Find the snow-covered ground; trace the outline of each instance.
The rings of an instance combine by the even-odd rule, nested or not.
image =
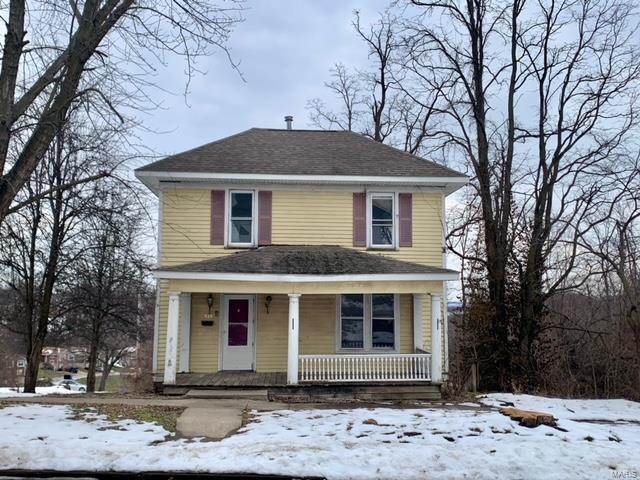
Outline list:
[[[48,387],[36,387],[36,393],[22,393],[22,388],[18,388],[0,387],[0,398],[23,397],[30,397],[46,395],[59,394],[77,394],[82,392],[68,390],[61,386],[52,386]]]
[[[159,426],[131,421],[110,422],[98,416],[91,422],[69,419],[72,412],[67,406],[11,406],[0,410],[0,468],[128,470],[175,470],[261,473],[322,476],[332,479],[413,478],[513,478],[540,479],[595,478],[638,478],[640,472],[640,404],[621,400],[601,401],[547,399],[539,397],[497,394],[481,398],[486,407],[471,403],[461,406],[408,409],[382,408],[326,409],[256,413],[254,419],[237,434],[218,442],[174,439]],[[495,409],[502,401],[513,402],[516,406],[552,412],[558,420],[559,429],[543,426],[533,429],[522,427]]]

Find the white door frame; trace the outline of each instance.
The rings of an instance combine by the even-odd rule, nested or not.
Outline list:
[[[220,355],[219,370],[225,370],[224,365],[225,360],[224,356],[228,341],[228,301],[235,299],[247,299],[249,302],[249,324],[248,341],[251,347],[251,366],[250,370],[255,370],[256,366],[256,327],[257,323],[256,319],[257,315],[256,302],[256,295],[252,294],[223,294],[222,299],[221,306],[220,339],[219,345],[220,349]]]

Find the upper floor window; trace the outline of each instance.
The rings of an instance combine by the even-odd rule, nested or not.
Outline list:
[[[229,246],[253,246],[255,234],[254,207],[254,193],[251,191],[232,191],[229,192]]]
[[[395,195],[392,193],[372,193],[369,198],[369,240],[369,246],[376,248],[395,248],[396,241],[395,240]]]

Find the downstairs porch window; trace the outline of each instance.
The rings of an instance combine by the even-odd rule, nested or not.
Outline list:
[[[372,335],[372,347],[376,349],[380,348],[393,349],[395,345],[395,321],[394,294],[389,294],[385,295],[371,295],[372,311],[371,327]]]
[[[397,297],[393,294],[374,294],[370,295],[358,294],[345,294],[339,296],[339,330],[340,336],[338,348],[344,350],[360,350],[364,351],[377,350],[395,350],[397,334]]]
[[[346,349],[353,348],[362,349],[364,345],[364,304],[363,295],[341,295],[341,347]]]

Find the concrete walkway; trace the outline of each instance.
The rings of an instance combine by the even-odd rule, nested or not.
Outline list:
[[[206,437],[210,439],[217,440],[224,438],[237,430],[242,426],[243,412],[237,408],[225,407],[188,407],[180,416],[177,420],[176,429],[179,434],[186,437]]]

